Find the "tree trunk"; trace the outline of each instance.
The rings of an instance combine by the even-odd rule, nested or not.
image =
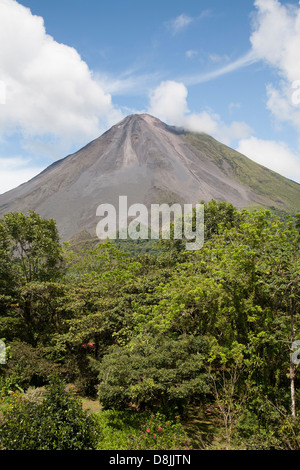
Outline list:
[[[296,417],[296,412],[295,393],[295,368],[293,363],[291,362],[290,366],[290,370],[291,392],[291,406],[292,416],[295,417]]]
[[[296,418],[296,412],[295,391],[295,366],[293,362],[292,356],[291,355],[290,362],[290,378],[291,400],[291,408],[292,416]],[[290,336],[291,344],[291,351],[293,347],[294,337],[294,304],[292,296],[290,298],[290,308],[291,330],[291,338]]]

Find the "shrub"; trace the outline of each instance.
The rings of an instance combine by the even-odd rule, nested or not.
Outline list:
[[[45,393],[43,389],[30,386],[24,395],[24,397],[28,402],[33,403],[42,403],[43,399]]]
[[[175,421],[167,420],[165,416],[159,413],[157,413],[150,416],[150,418],[146,421],[138,435],[133,437],[131,440],[131,449],[140,450],[182,450],[191,449],[190,442],[181,424],[178,416],[175,416]]]
[[[128,450],[132,448],[132,442],[133,436],[137,436],[141,429],[143,422],[150,418],[146,413],[140,413],[129,411],[102,410],[97,416],[99,425],[101,429],[101,436],[96,450]]]
[[[204,361],[207,344],[205,338],[191,336],[187,337],[183,336],[176,339],[160,336],[134,340],[125,347],[114,346],[102,360],[99,378],[99,398],[104,409],[112,409],[123,410],[130,406],[134,406],[138,410],[158,408],[166,414],[179,410],[181,415],[189,403],[206,394],[209,390],[207,375],[204,370]]]
[[[185,449],[190,448],[189,440],[180,422],[179,417],[169,420],[162,414],[158,413],[154,414],[147,412],[138,413],[134,411],[125,411],[105,410],[98,413],[98,418],[101,429],[101,436],[97,448],[99,450],[166,450]]]
[[[66,392],[64,383],[60,380],[58,376],[54,376],[46,388],[44,398],[41,403],[38,400],[30,401],[23,398],[15,401],[9,410],[4,411],[3,416],[3,422],[0,435],[0,449],[5,450],[91,450],[95,448],[99,434],[99,428],[93,416],[90,416],[83,411],[80,403],[70,392]]]
[[[45,358],[45,348],[35,348],[24,342],[18,341],[10,342],[10,357],[3,369],[4,374],[10,381],[14,381],[18,386],[25,390],[30,386],[36,386],[34,387],[43,386],[47,381],[49,376],[54,373],[58,366],[58,365]]]

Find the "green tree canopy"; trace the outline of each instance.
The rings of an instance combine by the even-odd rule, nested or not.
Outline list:
[[[55,278],[60,272],[62,257],[62,249],[59,241],[59,237],[56,222],[52,219],[47,220],[42,218],[33,211],[29,211],[28,215],[21,213],[10,213],[5,215],[0,221],[0,252],[4,257],[4,263],[1,263],[2,267],[0,273],[1,277],[6,276],[9,278],[13,277],[19,281],[23,282],[40,281],[46,281]]]
[[[164,411],[173,409],[177,407],[181,410],[191,401],[197,397],[203,396],[209,391],[208,380],[204,368],[205,353],[208,345],[205,338],[191,336],[174,339],[160,335],[154,337],[136,338],[124,347],[115,346],[103,359],[100,365],[99,386],[99,400],[105,408],[121,409],[133,403],[138,409],[156,406],[161,407]]]

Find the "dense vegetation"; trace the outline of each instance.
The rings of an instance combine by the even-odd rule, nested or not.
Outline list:
[[[295,341],[300,340],[299,289],[300,268],[299,257],[300,217],[274,216],[270,211],[238,211],[231,204],[212,202],[205,204],[205,245],[200,251],[188,252],[180,240],[161,241],[152,251],[149,243],[125,245],[129,253],[120,250],[120,246],[108,241],[79,251],[68,244],[60,244],[55,221],[41,219],[34,211],[26,215],[17,213],[7,214],[0,222],[0,336],[6,347],[6,359],[0,367],[0,413],[1,424],[0,449],[229,449],[300,449],[299,386],[297,351],[293,349]],[[82,410],[81,401],[87,397],[99,401],[101,409],[91,415]],[[76,389],[76,398],[67,385]]]

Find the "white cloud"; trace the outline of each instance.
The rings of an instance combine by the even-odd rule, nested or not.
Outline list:
[[[252,49],[245,54],[241,57],[234,61],[229,63],[228,64],[210,72],[203,73],[185,76],[181,77],[181,81],[185,83],[185,85],[194,85],[204,83],[213,80],[222,76],[233,72],[239,69],[250,65],[257,61],[257,59],[254,54]],[[223,57],[228,60],[227,56]]]
[[[214,53],[210,53],[208,57],[211,62],[215,63],[219,63],[225,60],[225,61],[229,61],[229,56],[227,55],[221,55]]]
[[[300,145],[300,102],[299,98],[300,72],[300,5],[283,4],[277,0],[255,0],[254,4],[257,10],[253,17],[253,31],[250,38],[252,49],[250,53],[254,61],[262,61],[270,66],[277,74],[276,83],[266,84],[267,106],[278,123],[283,122],[291,124],[297,131]],[[291,150],[286,143],[272,140],[264,140],[253,136],[249,138],[241,139],[236,149],[253,160],[295,181],[300,182],[300,155]]]
[[[188,95],[188,91],[183,83],[172,81],[164,81],[155,89],[150,93],[150,104],[148,110],[149,113],[172,125],[183,127],[188,130],[194,132],[202,132],[210,135],[228,145],[237,140],[248,137],[252,131],[246,123],[242,122],[233,122],[227,126],[221,119],[219,115],[210,110],[206,110],[196,113],[192,113],[188,108],[187,99]]]
[[[290,122],[300,134],[300,106],[295,103],[293,99],[295,91],[293,87],[294,82],[300,80],[300,9],[299,5],[282,4],[277,0],[256,0],[255,4],[257,12],[254,18],[253,31],[250,39],[252,44],[252,49],[253,53],[258,60],[262,60],[268,64],[277,71],[280,81],[276,84],[268,84],[267,89],[267,95],[268,97],[267,106],[277,120]]]
[[[227,145],[232,147],[236,147],[237,151],[247,156],[258,163],[282,175],[295,181],[300,181],[300,169],[299,156],[291,151],[285,143],[268,140],[264,140],[251,136],[253,132],[251,128],[244,122],[234,121],[228,124],[224,123],[219,115],[208,109],[203,110],[197,113],[190,112],[187,101],[188,95],[187,89],[183,83],[172,81],[164,81],[150,94],[150,103],[148,112],[170,124],[182,127],[193,132],[202,132],[210,135]],[[232,103],[232,107],[236,107],[240,104]]]
[[[0,81],[0,104],[3,105],[6,103],[6,84],[2,81]]]
[[[0,133],[12,134],[17,130],[22,132],[25,137],[40,135],[51,134],[62,137],[64,140],[83,141],[97,136],[102,129],[114,123],[122,117],[121,112],[114,108],[110,95],[106,93],[95,79],[92,72],[74,48],[58,43],[46,33],[43,18],[32,15],[29,9],[21,5],[14,0],[0,0],[0,61],[1,67],[0,80],[5,83],[6,95],[5,105],[1,105],[0,126]]]
[[[172,122],[173,125],[182,125],[182,119],[188,111],[187,100],[188,91],[183,83],[172,81],[164,81],[150,93],[150,102],[149,113],[167,122]]]
[[[300,133],[300,106],[293,103],[293,95],[294,91],[291,86],[286,83],[282,83],[280,90],[273,85],[269,83],[266,89],[267,93],[267,107],[272,113],[278,122],[289,122],[295,128],[298,133]],[[300,142],[300,134],[299,136],[299,144]]]
[[[29,166],[30,162],[29,160],[26,160],[21,157],[1,158],[0,156],[0,194],[1,194],[12,189],[29,180],[41,172],[45,168],[36,166],[32,167]]]
[[[246,123],[242,121],[234,121],[227,125],[223,124],[225,123],[220,122],[218,131],[215,137],[226,145],[231,146],[239,139],[248,138],[253,132],[250,126]]]
[[[248,137],[251,135],[252,129],[244,122],[233,121],[228,125],[224,123],[219,115],[209,110],[205,110],[199,113],[190,113],[184,116],[182,122],[183,122],[182,126],[192,132],[202,132],[212,136],[226,145],[230,146],[240,139]]]
[[[192,132],[196,132],[205,133],[213,136],[218,133],[219,125],[219,116],[211,112],[213,111],[204,110],[204,111],[197,113],[189,113],[182,117],[182,126],[188,130]]]
[[[198,52],[195,50],[187,50],[185,54],[187,55],[185,56],[189,59],[192,59],[197,56]]]
[[[288,178],[300,183],[300,167],[299,156],[292,152],[286,144],[282,142],[278,142],[270,140],[264,140],[252,137],[247,139],[242,139],[239,143],[237,150],[251,159],[264,166]]]
[[[144,95],[149,89],[154,82],[158,82],[161,78],[161,73],[156,71],[146,74],[142,74],[135,70],[129,70],[125,72],[117,75],[105,72],[97,72],[95,75],[96,80],[101,86],[105,92],[105,93],[109,93],[115,96],[122,95],[131,95],[135,96],[140,95]]]
[[[176,17],[177,18],[172,19],[166,23],[167,28],[171,31],[174,36],[183,30],[192,22],[193,22],[193,18],[185,14],[182,14]]]
[[[257,9],[257,13],[254,18],[254,30],[251,36],[250,40],[252,44],[252,48],[257,57],[264,60],[269,63],[272,67],[276,67],[282,76],[291,82],[292,81],[300,78],[300,63],[299,59],[300,47],[300,10],[299,6],[287,4],[283,5],[277,0],[256,0],[254,4]]]
[[[231,102],[230,104],[229,102],[228,109],[229,109],[229,113],[232,114],[235,109],[240,109],[241,107],[241,103],[237,102]]]

